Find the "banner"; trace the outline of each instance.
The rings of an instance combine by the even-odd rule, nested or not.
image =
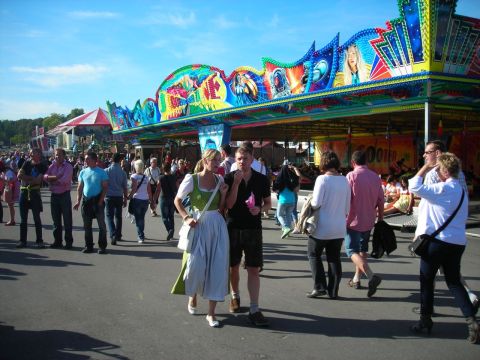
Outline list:
[[[223,124],[218,124],[216,125],[203,126],[199,128],[199,137],[200,145],[202,153],[207,149],[215,149],[219,150],[221,145],[225,144],[230,142],[231,128]]]

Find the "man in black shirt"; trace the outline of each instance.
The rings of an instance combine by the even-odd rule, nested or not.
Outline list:
[[[249,319],[255,326],[268,326],[268,321],[259,310],[260,272],[263,266],[263,245],[262,236],[261,213],[271,208],[270,187],[267,177],[257,172],[251,168],[253,157],[253,146],[248,142],[239,147],[235,154],[235,158],[238,170],[225,175],[225,183],[230,187],[226,200],[226,206],[228,210],[227,224],[229,232],[230,244],[230,281],[232,296],[230,303],[230,312],[236,312],[240,311],[239,276],[239,270],[242,254],[245,253],[245,265],[248,275],[248,289],[250,297],[250,306]]]
[[[26,247],[27,241],[27,233],[28,229],[27,225],[28,215],[28,210],[31,209],[35,225],[36,233],[36,247],[40,248],[44,248],[44,244],[42,236],[42,226],[40,214],[43,210],[40,191],[41,186],[43,179],[43,175],[47,172],[48,168],[46,163],[42,161],[42,151],[38,148],[34,148],[31,153],[31,160],[26,160],[19,171],[18,178],[21,182],[21,190],[19,202],[19,207],[21,219],[20,232],[20,240],[16,247],[21,248]]]

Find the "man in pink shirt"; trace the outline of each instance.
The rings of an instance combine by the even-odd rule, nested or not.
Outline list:
[[[52,248],[62,248],[62,216],[65,229],[65,249],[71,249],[73,241],[72,230],[72,206],[70,194],[72,181],[73,169],[72,165],[66,160],[66,155],[65,150],[58,147],[55,151],[55,159],[44,176],[44,180],[49,183],[51,194],[51,213],[53,221],[53,227],[54,243],[49,246]]]
[[[368,244],[371,230],[374,227],[377,216],[379,221],[383,220],[384,200],[384,196],[379,175],[367,168],[366,162],[366,153],[363,151],[354,151],[351,162],[354,169],[346,176],[351,188],[351,201],[350,210],[347,220],[347,234],[345,238],[345,247],[347,255],[350,257],[355,266],[355,275],[349,282],[350,286],[356,289],[360,288],[360,280],[362,273],[366,275],[369,281],[367,297],[371,297],[376,291],[381,279],[378,275],[374,275],[367,262],[368,254]]]

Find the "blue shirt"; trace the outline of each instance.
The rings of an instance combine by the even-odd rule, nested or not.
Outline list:
[[[83,196],[86,198],[91,198],[96,196],[100,194],[102,190],[102,181],[108,181],[108,176],[106,172],[102,169],[98,167],[92,168],[88,167],[80,171],[79,177],[79,181],[83,183],[84,187],[83,188]]]
[[[281,204],[294,204],[295,202],[295,193],[286,187],[285,187],[283,191],[279,194],[278,203]]]
[[[127,187],[127,178],[126,174],[118,163],[112,163],[105,171],[108,176],[108,180],[109,184],[107,193],[106,194],[107,197],[119,197],[123,196],[124,191]]]

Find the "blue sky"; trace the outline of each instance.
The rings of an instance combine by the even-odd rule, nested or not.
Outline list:
[[[237,67],[247,65],[262,69],[261,57],[270,57],[283,62],[293,62],[302,57],[315,40],[317,49],[322,48],[339,32],[341,44],[363,28],[385,27],[385,22],[398,17],[397,0],[387,0],[281,1],[200,1],[62,0],[0,0],[0,119],[14,120],[47,116],[55,112],[67,115],[74,108],[83,108],[86,112],[99,107],[106,108],[106,100],[114,101],[119,105],[132,107],[138,99],[154,98],[157,88],[169,73],[185,65],[199,63],[219,67],[228,75]],[[457,14],[480,18],[479,0],[458,0]]]

